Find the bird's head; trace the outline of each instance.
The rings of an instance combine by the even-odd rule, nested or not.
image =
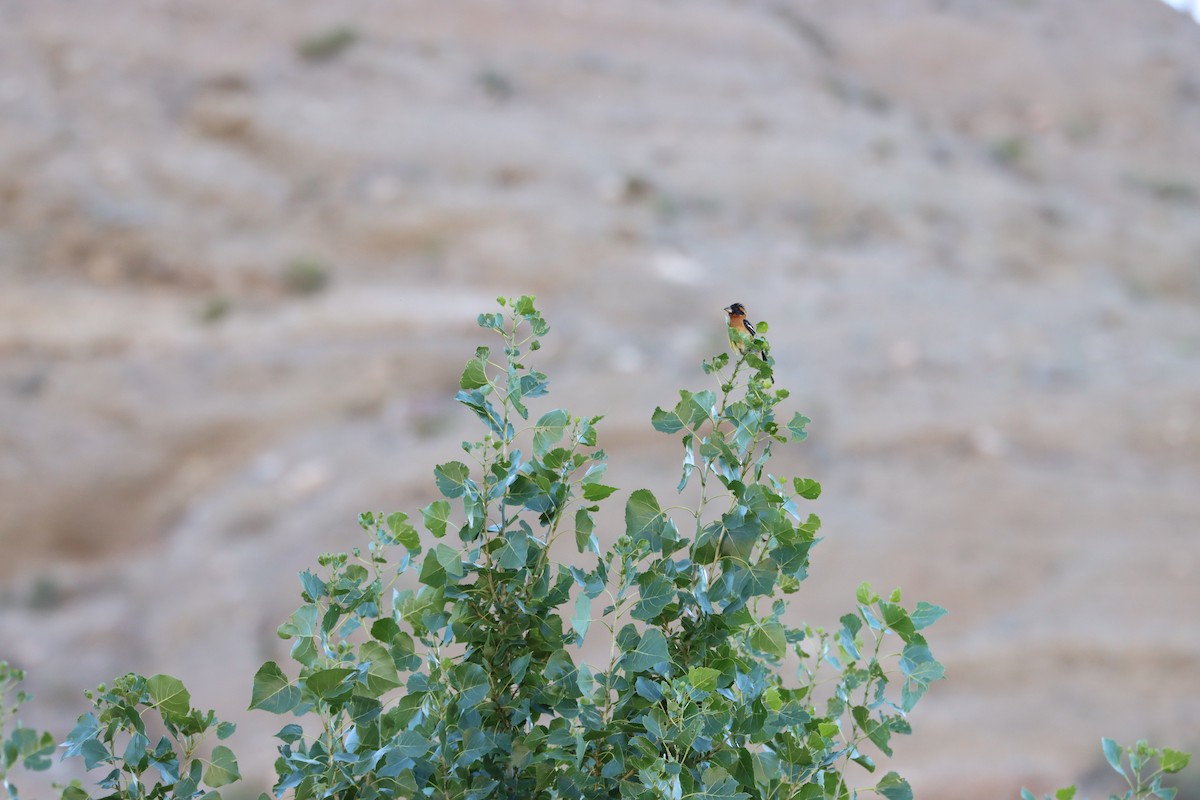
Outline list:
[[[723,309],[727,314],[738,316],[745,316],[746,312],[742,303],[736,302]]]

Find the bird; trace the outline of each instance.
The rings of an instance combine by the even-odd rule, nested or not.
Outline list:
[[[728,316],[728,334],[731,347],[739,354],[744,353],[746,348],[752,341],[756,335],[756,327],[747,319],[745,306],[739,302],[735,302],[723,309]],[[764,346],[763,351],[764,360],[766,355],[766,350]]]
[[[728,334],[731,347],[739,354],[744,353],[746,347],[756,334],[756,330],[753,324],[747,319],[744,304],[735,301],[723,309],[728,314]]]
[[[728,318],[728,327],[727,332],[731,347],[739,355],[743,355],[748,347],[761,350],[760,356],[766,362],[769,355],[769,349],[765,343],[761,341],[754,345],[757,330],[747,317],[745,306],[739,302],[734,302],[723,309]]]

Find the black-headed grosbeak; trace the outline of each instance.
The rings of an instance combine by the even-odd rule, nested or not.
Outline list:
[[[747,319],[745,307],[742,303],[736,302],[723,309],[728,314],[728,334],[731,347],[739,354],[743,354],[756,335],[756,330],[753,324]]]
[[[756,328],[747,318],[744,305],[738,301],[723,309],[728,315],[728,336],[732,349],[739,355],[744,354],[747,348],[751,347],[756,335]],[[755,349],[761,348],[761,358],[766,361],[769,355],[769,350],[764,342],[760,341]]]

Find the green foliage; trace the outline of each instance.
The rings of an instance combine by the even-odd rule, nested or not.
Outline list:
[[[79,717],[77,726],[60,746],[49,733],[38,733],[17,723],[11,734],[5,734],[8,724],[29,695],[12,691],[25,675],[0,661],[0,777],[9,800],[18,798],[17,788],[9,781],[9,773],[18,763],[30,770],[43,771],[49,768],[54,750],[63,747],[63,758],[80,757],[88,770],[101,769],[105,774],[96,783],[103,792],[92,796],[77,781],[61,789],[62,800],[157,800],[161,798],[219,800],[220,794],[214,790],[240,780],[236,757],[226,745],[215,745],[205,758],[198,750],[211,731],[222,741],[234,733],[234,724],[218,721],[213,711],[202,712],[192,707],[190,695],[180,680],[164,674],[147,678],[130,673],[87,694],[94,710]],[[152,711],[157,718],[153,733],[147,726],[146,717]]]
[[[1122,796],[1110,795],[1110,800],[1150,800],[1155,797],[1161,800],[1173,800],[1178,790],[1163,785],[1164,776],[1181,772],[1189,764],[1190,754],[1170,748],[1153,748],[1144,739],[1131,746],[1123,748],[1112,739],[1104,738],[1100,741],[1105,759],[1110,766],[1127,783],[1128,789]],[[1070,786],[1045,796],[1045,800],[1074,800],[1077,795],[1076,786]],[[1021,795],[1022,800],[1037,800],[1036,796],[1022,788]]]
[[[480,421],[482,437],[462,444],[463,458],[434,467],[434,483],[441,496],[420,511],[431,543],[402,514],[363,513],[366,546],[320,557],[323,574],[301,573],[302,604],[279,629],[299,670],[294,680],[275,662],[266,662],[255,677],[250,707],[310,718],[309,726],[287,723],[279,732],[276,793],[297,797],[578,798],[850,798],[845,772],[850,762],[874,772],[873,752],[891,755],[891,736],[910,732],[905,716],[942,672],[921,632],[945,611],[924,602],[907,611],[896,591],[883,600],[864,583],[854,608],[831,630],[789,624],[783,596],[800,588],[821,521],[801,508],[821,491],[814,479],[777,477],[766,469],[774,447],[806,438],[807,416],[776,417],[787,390],[774,389],[765,344],[733,361],[724,353],[703,364],[719,388],[682,392],[675,408],[653,412],[652,427],[680,438],[684,456],[679,491],[691,498],[687,505],[666,507],[647,489],[634,490],[625,501],[625,531],[602,549],[595,514],[617,490],[602,483],[607,463],[597,435],[598,418],[552,409],[532,418],[526,403],[548,393],[548,378],[525,363],[549,329],[530,297],[499,298],[500,312],[480,314],[477,323],[501,341],[478,349],[463,370],[456,399]],[[608,662],[589,666],[577,657],[585,636],[603,637]],[[885,798],[912,797],[905,780],[889,772],[873,788]],[[564,536],[579,551],[573,567],[558,562],[550,554]],[[787,679],[784,664],[799,664]]]
[[[236,758],[228,746],[217,744],[205,757],[199,748],[211,732],[221,741],[233,734],[234,724],[218,721],[213,711],[202,712],[192,707],[190,694],[179,679],[166,675],[156,675],[148,678],[130,673],[87,694],[94,710],[79,717],[77,725],[63,743],[65,757],[81,757],[86,768],[106,771],[96,784],[105,792],[94,795],[75,782],[61,793],[64,800],[141,800],[203,798],[215,800],[221,796],[214,790],[240,780]],[[155,740],[145,721],[150,711],[157,719],[153,729],[166,731]]]
[[[17,787],[10,781],[10,774],[18,765],[33,770],[43,770],[49,767],[51,757],[57,747],[51,734],[38,732],[23,725],[16,716],[21,706],[29,699],[29,695],[17,687],[25,676],[23,671],[10,667],[7,662],[0,661],[0,784],[10,800],[17,800],[19,793]]]

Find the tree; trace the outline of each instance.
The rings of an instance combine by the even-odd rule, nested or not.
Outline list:
[[[463,371],[457,398],[484,427],[480,440],[462,443],[465,459],[435,466],[433,478],[442,497],[420,510],[427,541],[405,513],[361,514],[367,547],[321,557],[324,574],[302,573],[302,604],[279,630],[300,670],[294,680],[275,662],[266,662],[255,677],[252,708],[317,718],[312,732],[293,722],[281,729],[276,792],[294,790],[296,796],[486,798],[838,798],[852,796],[845,772],[851,762],[874,772],[873,752],[891,755],[890,737],[911,731],[905,716],[942,672],[921,632],[945,611],[926,602],[905,610],[896,591],[884,600],[863,583],[855,606],[832,630],[787,624],[784,599],[805,579],[820,521],[801,507],[821,491],[815,479],[777,477],[767,470],[773,447],[806,439],[807,418],[798,413],[782,424],[776,411],[789,392],[774,387],[764,342],[733,361],[723,353],[703,364],[718,388],[683,392],[672,409],[653,412],[652,427],[680,438],[684,453],[679,488],[691,504],[666,509],[648,489],[633,490],[625,505],[625,530],[609,548],[601,547],[594,515],[616,489],[601,483],[607,463],[598,443],[598,416],[582,417],[554,408],[531,422],[527,403],[548,394],[548,377],[525,364],[549,329],[530,297],[520,297],[477,319],[503,343],[478,349]],[[576,649],[597,625],[611,641],[607,664],[580,664]],[[555,562],[552,549],[565,536],[594,561],[589,569]],[[888,772],[874,788],[888,799],[911,796],[904,779]],[[779,667],[790,657],[801,664],[794,680],[784,679]]]

